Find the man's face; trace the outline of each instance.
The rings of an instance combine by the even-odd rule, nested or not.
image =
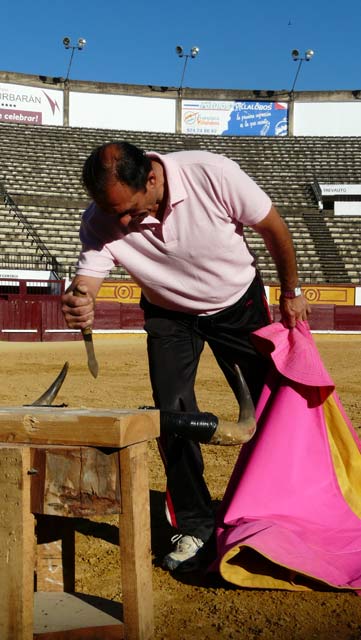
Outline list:
[[[118,181],[113,181],[108,184],[102,198],[97,200],[97,204],[105,214],[113,216],[117,218],[121,226],[126,227],[133,222],[141,222],[145,217],[150,216],[156,217],[159,205],[156,185],[150,174],[147,182],[145,191],[138,191]]]

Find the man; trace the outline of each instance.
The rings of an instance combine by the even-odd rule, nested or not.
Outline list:
[[[147,339],[150,376],[155,406],[163,410],[198,411],[194,387],[198,363],[205,341],[209,344],[230,386],[235,389],[234,363],[238,364],[249,387],[253,400],[257,401],[265,379],[267,364],[251,344],[250,333],[270,322],[263,286],[243,236],[243,225],[248,225],[261,235],[277,266],[282,292],[280,307],[283,321],[289,327],[294,327],[298,319],[306,319],[309,307],[299,288],[295,254],[289,231],[267,195],[232,161],[222,156],[206,152],[188,151],[168,154],[146,153],[127,142],[112,142],[95,149],[86,161],[83,170],[83,182],[93,200],[83,216],[80,232],[82,247],[75,277],[69,290],[63,297],[63,312],[69,328],[83,328],[93,323],[96,294],[113,265],[121,264],[141,287]],[[203,462],[199,444],[174,435],[160,438],[159,446],[167,474],[166,510],[169,520],[178,533],[172,538],[175,549],[164,557],[163,564],[170,570],[192,570],[199,565],[200,551],[214,531],[214,516],[209,492],[203,478]],[[78,298],[71,293],[76,286],[86,295]]]

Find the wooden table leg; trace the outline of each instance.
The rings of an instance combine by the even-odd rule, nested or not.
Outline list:
[[[15,447],[2,446],[0,450],[0,598],[0,636],[2,640],[33,640],[33,606],[35,541],[34,532],[34,517],[31,513],[30,506],[30,476],[28,472],[30,468],[30,450],[26,447]]]
[[[151,553],[150,518],[149,487],[147,449],[147,442],[120,449],[120,485],[121,495],[120,536],[120,546],[124,623],[125,639],[130,640],[147,640],[152,637],[154,629],[153,610],[152,566]]]
[[[36,562],[36,591],[43,591],[75,592],[75,532],[72,518],[59,517],[48,515],[36,514],[37,553]]]

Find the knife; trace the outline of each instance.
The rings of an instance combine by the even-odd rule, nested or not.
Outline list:
[[[92,327],[86,327],[81,330],[84,342],[86,349],[88,360],[88,366],[89,370],[95,379],[97,377],[99,369],[95,354],[93,340],[92,331]],[[72,291],[75,296],[80,296],[87,295],[76,288]]]

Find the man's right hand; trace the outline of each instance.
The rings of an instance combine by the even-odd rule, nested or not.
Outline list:
[[[84,285],[80,285],[76,288],[82,295],[75,295],[74,290],[67,291],[61,298],[62,304],[62,311],[68,327],[74,329],[83,329],[86,327],[92,327],[94,320],[94,299],[89,293],[87,287]]]
[[[102,283],[103,279],[81,276],[76,276],[69,288],[63,295],[61,299],[63,314],[68,327],[72,329],[83,329],[87,327],[92,327],[94,321],[95,305],[96,296]],[[73,294],[76,288],[78,295]]]

